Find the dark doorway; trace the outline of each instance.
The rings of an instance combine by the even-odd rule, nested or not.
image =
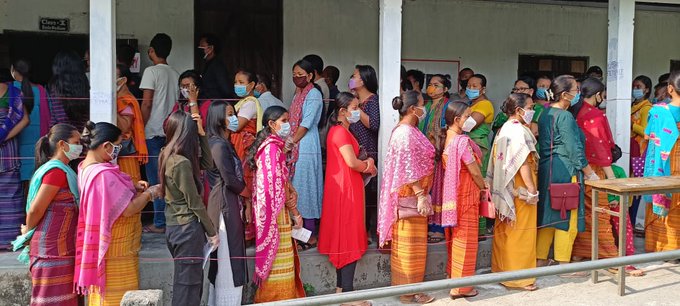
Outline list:
[[[220,38],[223,46],[220,57],[227,66],[229,79],[233,79],[236,69],[241,68],[247,69],[259,74],[266,75],[272,78],[272,93],[280,97],[283,44],[283,13],[282,0],[195,0],[195,45],[198,46],[198,37],[203,33],[213,33]],[[196,52],[195,67],[202,67],[202,52]]]
[[[0,68],[9,68],[13,60],[20,58],[28,60],[32,64],[31,73],[31,81],[40,84],[46,84],[52,76],[51,68],[53,59],[58,52],[70,50],[77,52],[79,56],[84,57],[85,52],[89,47],[89,38],[87,34],[66,34],[46,32],[35,32],[5,31],[0,37],[0,52],[2,60],[0,63]],[[117,39],[117,45],[122,45],[127,44],[137,49],[137,39]]]
[[[582,76],[586,71],[589,62],[589,58],[584,56],[569,56],[547,55],[524,55],[520,54],[518,60],[518,76],[527,75],[537,78],[542,75],[553,77],[565,74],[574,75],[572,76],[578,77]]]

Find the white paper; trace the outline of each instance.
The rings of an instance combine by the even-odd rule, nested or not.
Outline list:
[[[133,58],[133,62],[131,66],[130,67],[130,72],[135,73],[139,73],[140,71],[141,64],[140,63],[141,57],[139,52],[136,52]]]
[[[204,247],[203,250],[203,255],[204,255],[202,267],[204,269],[209,259],[211,253],[214,251],[212,246],[210,242],[207,242]]]
[[[297,229],[293,228],[291,232],[291,236],[295,239],[304,243],[308,242],[311,236],[312,232],[304,228]]]

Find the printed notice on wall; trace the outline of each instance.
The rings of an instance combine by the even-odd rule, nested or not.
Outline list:
[[[69,32],[70,28],[70,20],[67,18],[51,18],[41,17],[39,20],[39,29],[43,31],[52,31],[65,32]]]

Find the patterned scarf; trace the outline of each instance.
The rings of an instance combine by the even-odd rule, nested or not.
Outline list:
[[[459,184],[459,177],[462,165],[461,161],[465,152],[471,148],[476,158],[481,158],[482,154],[480,148],[466,135],[457,135],[452,140],[449,145],[445,148],[444,152],[448,157],[447,166],[445,172],[444,181],[446,184],[443,192],[442,223],[442,227],[452,227],[457,226],[458,219],[457,216],[458,188]]]
[[[130,203],[136,192],[130,177],[120,171],[119,167],[110,163],[100,163],[91,165],[85,168],[79,168],[78,180],[81,197],[76,243],[76,249],[81,251],[76,253],[76,264],[74,276],[74,285],[78,294],[88,295],[94,291],[104,295],[106,283],[106,262],[105,257],[110,243],[113,238],[111,233],[113,225]]]
[[[500,220],[509,219],[511,222],[516,220],[516,212],[514,202],[514,178],[529,155],[533,153],[535,158],[539,158],[535,147],[536,139],[529,129],[516,119],[511,119],[503,125],[495,139],[492,150],[492,156],[489,161],[486,177],[487,182],[491,182],[492,200],[498,211]]]
[[[417,129],[407,124],[400,124],[393,131],[390,140],[382,174],[382,184],[380,195],[378,225],[378,233],[381,246],[392,239],[392,227],[397,218],[398,191],[404,186],[418,181],[432,174],[434,166],[434,157],[435,151],[434,147],[424,135]]]
[[[24,107],[22,101],[22,92],[11,83],[6,83],[8,90],[7,94],[8,100],[8,107],[6,112],[6,116],[0,121],[0,143],[5,142],[6,138],[12,129],[20,122],[24,115]]]
[[[286,167],[286,159],[284,151],[285,142],[278,135],[270,135],[258,149],[256,160],[257,167],[253,198],[253,203],[255,211],[256,241],[256,253],[254,282],[260,286],[268,277],[275,259],[279,243],[279,236],[277,220],[277,216],[284,207],[286,202],[286,183],[288,179],[288,171]]]
[[[314,83],[309,83],[308,85],[295,95],[291,105],[289,113],[290,113],[291,136],[289,137],[293,137],[296,133],[302,121],[302,112],[305,100],[308,94],[314,87]],[[295,172],[295,165],[298,159],[299,155],[299,145],[295,145],[289,157],[288,164],[290,171],[289,173],[290,177],[293,177]]]
[[[144,131],[144,123],[140,107],[135,97],[130,94],[126,95],[122,95],[117,98],[117,107],[119,111],[129,107],[133,110],[134,116],[132,124],[132,138],[137,154],[138,160],[144,164],[148,163],[148,149],[146,143]]]

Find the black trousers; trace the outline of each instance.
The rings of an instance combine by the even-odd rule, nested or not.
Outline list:
[[[203,248],[207,241],[203,227],[197,220],[185,225],[166,226],[166,230],[167,246],[174,260],[174,271],[172,301],[172,306],[200,305],[202,296],[203,282],[204,275],[202,266]]]
[[[353,282],[357,261],[349,264],[339,269],[336,269],[337,284],[336,285],[337,288],[342,288],[342,292],[347,292],[354,291]]]

